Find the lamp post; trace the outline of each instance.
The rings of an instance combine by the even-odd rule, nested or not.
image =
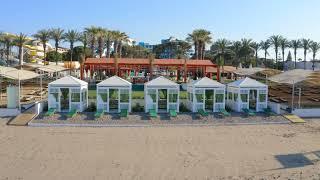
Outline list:
[[[293,79],[292,88],[292,98],[291,107],[291,111],[293,111],[294,107],[294,102],[295,88],[295,83]]]

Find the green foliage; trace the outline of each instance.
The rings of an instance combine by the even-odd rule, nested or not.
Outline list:
[[[63,60],[64,54],[59,53],[54,51],[49,51],[51,52],[46,53],[47,60],[51,62],[55,62],[58,61],[58,62]]]
[[[83,60],[84,52],[85,52],[86,57],[90,57],[91,56],[91,52],[89,48],[85,48],[87,49],[84,51],[83,46],[76,46],[78,47],[74,47],[73,50],[72,61],[77,61],[81,62]],[[64,53],[63,60],[66,61],[70,61],[71,54],[71,50],[70,50],[66,53]]]
[[[138,103],[136,103],[135,106],[132,107],[132,112],[144,112],[144,107],[142,106]]]
[[[192,112],[182,103],[180,103],[179,110],[181,112]]]
[[[135,46],[131,46],[125,45],[122,48],[122,57],[125,58],[148,58],[148,56],[150,52],[149,50],[143,47],[134,45]]]
[[[291,52],[290,50],[289,53],[288,53],[286,61],[292,61],[292,57]]]
[[[89,104],[87,110],[86,108],[86,112],[95,112],[96,110],[96,103],[93,102]]]

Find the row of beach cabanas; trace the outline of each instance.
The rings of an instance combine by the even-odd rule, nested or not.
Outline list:
[[[236,112],[240,112],[247,110],[258,112],[262,111],[267,108],[268,96],[268,86],[255,80],[248,78],[241,79],[225,85],[206,77],[199,79],[191,82],[187,84],[187,107],[190,111],[195,112],[203,111],[208,112],[219,112],[225,109],[226,105]],[[67,112],[74,111],[81,112],[87,109],[88,105],[88,83],[72,76],[66,76],[48,84],[48,109],[60,112]],[[131,112],[132,90],[132,83],[117,76],[113,76],[101,82],[96,85],[96,103],[97,111],[106,112],[123,112],[121,111]],[[160,113],[179,112],[180,98],[179,100],[180,85],[164,77],[160,76],[144,84],[144,90],[145,112]]]

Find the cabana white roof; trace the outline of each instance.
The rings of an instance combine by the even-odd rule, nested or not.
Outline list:
[[[123,79],[117,76],[113,76],[97,84],[97,86],[113,87],[128,87],[132,85],[131,83],[126,80]]]
[[[146,83],[145,82],[145,86],[152,87],[170,87],[168,88],[172,87],[175,88],[180,85],[178,85],[178,84],[170,80],[165,78],[166,77],[161,76],[157,78],[150,81]]]
[[[214,88],[223,87],[221,88],[225,87],[225,85],[211,79],[207,77],[206,77],[199,79],[188,84],[189,88],[190,86],[192,87],[207,88]]]
[[[59,72],[67,70],[68,69],[58,65],[46,65],[48,66],[43,66],[38,68],[38,70],[39,70],[50,73]]]
[[[266,87],[268,86],[264,84],[253,79],[246,77],[246,78],[235,81],[228,84],[228,86],[237,87],[251,88],[260,87]]]
[[[2,75],[4,77],[15,80],[26,80],[35,78],[40,76],[40,75],[31,71],[23,70],[19,70],[14,68],[8,67],[6,67],[0,66],[0,75]]]
[[[278,83],[291,84],[306,80],[314,71],[310,70],[297,69],[288,71],[282,73],[268,78],[268,80]]]
[[[51,86],[67,86],[69,87],[74,86],[78,87],[79,86],[87,86],[88,84],[87,82],[83,81],[72,76],[66,76],[62,78],[61,78],[50,83],[48,84]]]

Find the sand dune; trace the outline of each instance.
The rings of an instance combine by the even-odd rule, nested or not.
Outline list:
[[[143,128],[85,128],[73,127],[52,128],[10,127],[5,125],[5,120],[1,120],[0,133],[0,179],[46,179],[50,180],[65,179],[71,180],[106,179],[231,179],[244,179],[248,178],[257,179],[263,178],[268,179],[285,179],[289,177],[296,179],[312,179],[320,175],[320,165],[315,160],[313,165],[296,168],[285,168],[274,156],[300,153],[310,155],[306,153],[320,150],[320,121],[311,121],[304,125],[280,125],[197,127],[165,127]]]

